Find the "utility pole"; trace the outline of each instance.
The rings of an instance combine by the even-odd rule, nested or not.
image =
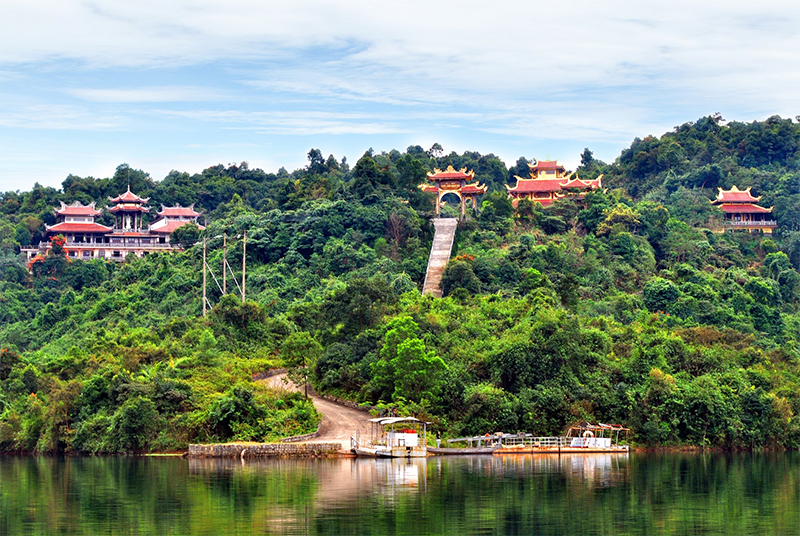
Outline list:
[[[242,246],[243,244],[242,265],[242,283],[241,287],[242,303],[245,304],[245,291],[246,269],[246,230],[243,233],[243,241]]]
[[[226,284],[227,264],[226,256],[227,240],[227,236],[225,233],[223,236],[223,261],[222,265],[223,277],[223,283],[222,294],[226,296],[227,290]]]
[[[202,305],[203,317],[206,317],[207,311],[206,283],[207,276],[206,271],[206,238],[204,235],[203,242],[203,263],[202,280],[203,284],[202,301],[203,301]]]

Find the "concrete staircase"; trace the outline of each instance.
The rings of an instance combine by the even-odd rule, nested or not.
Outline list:
[[[436,297],[442,297],[441,281],[445,268],[449,260],[451,253],[458,221],[456,218],[437,218],[433,220],[435,229],[435,233],[428,264],[425,281],[423,287],[423,294],[430,294]]]

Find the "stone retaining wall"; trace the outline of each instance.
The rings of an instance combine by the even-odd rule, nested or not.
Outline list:
[[[292,436],[281,439],[281,443],[290,443],[306,441],[313,439],[319,436],[319,429],[316,431],[308,434],[296,436]]]
[[[231,443],[229,444],[190,444],[186,456],[192,458],[251,458],[274,457],[292,457],[297,458],[334,456],[341,452],[341,443],[285,443],[241,444]]]

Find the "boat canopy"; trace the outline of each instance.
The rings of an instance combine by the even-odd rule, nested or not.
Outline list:
[[[630,431],[630,429],[623,426],[619,424],[615,424],[595,423],[581,422],[583,423],[576,424],[570,427],[570,429],[578,429],[594,431],[602,431],[606,430],[613,431]]]
[[[401,422],[423,422],[418,419],[411,417],[381,417],[379,418],[374,418],[369,420],[369,422],[376,423],[382,426],[390,425]]]

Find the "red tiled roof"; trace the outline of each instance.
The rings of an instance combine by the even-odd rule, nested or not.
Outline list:
[[[108,210],[112,213],[121,212],[149,212],[150,208],[137,204],[125,203],[123,204],[118,204]]]
[[[434,181],[444,179],[463,179],[465,180],[474,178],[474,171],[467,172],[465,167],[460,170],[455,170],[452,165],[449,165],[446,170],[443,171],[435,168],[433,173],[429,172],[427,174],[429,180]]]
[[[459,171],[454,172],[440,172],[433,174],[428,175],[430,181],[445,179],[470,179],[473,177]]]
[[[723,190],[722,188],[718,188],[719,191],[716,199],[712,201],[712,204],[727,203],[755,203],[759,201],[761,197],[754,197],[750,192],[750,186],[745,190],[740,190],[734,185],[731,190]]]
[[[54,209],[55,214],[59,215],[98,216],[102,213],[94,208],[95,204],[94,202],[85,206],[77,201],[70,205],[67,205],[61,201],[61,209]]]
[[[481,185],[477,183],[467,184],[459,190],[463,194],[482,194],[486,193],[487,189],[487,185]]]
[[[523,193],[534,192],[551,192],[560,191],[564,182],[564,179],[524,179],[517,177],[517,185],[512,188],[507,186],[509,192]]]
[[[733,213],[771,213],[773,208],[766,208],[753,204],[723,204],[720,208],[726,213],[730,214]]]
[[[53,226],[47,226],[46,230],[46,234],[77,233],[108,233],[113,228],[94,223],[73,223],[60,223]]]
[[[172,233],[176,229],[185,225],[192,223],[193,222],[179,221],[170,221],[165,225],[154,229],[150,229],[151,233],[168,234]],[[198,228],[201,230],[205,229],[205,227],[198,225]]]
[[[560,186],[564,189],[573,188],[588,188],[595,189],[600,187],[599,180],[588,180],[574,179],[565,182]]]
[[[130,191],[130,187],[129,186],[126,192],[115,198],[109,198],[110,202],[114,203],[129,202],[133,202],[146,203],[150,198],[142,198],[135,194]]]
[[[562,165],[558,164],[558,161],[549,161],[545,160],[543,161],[539,160],[536,164],[527,164],[532,171],[538,169],[553,169],[560,170],[564,171],[565,169]]]
[[[181,216],[188,217],[195,217],[200,216],[200,213],[194,211],[193,206],[187,207],[176,206],[174,207],[166,207],[162,205],[162,210],[157,214],[160,216],[170,216],[177,217]]]
[[[448,192],[467,194],[471,195],[474,194],[485,194],[488,189],[486,185],[481,185],[477,183],[465,185],[463,188],[457,189],[442,189],[443,191]],[[435,185],[420,185],[419,187],[423,192],[436,193],[440,191],[439,187]],[[180,222],[184,224],[189,222]]]

